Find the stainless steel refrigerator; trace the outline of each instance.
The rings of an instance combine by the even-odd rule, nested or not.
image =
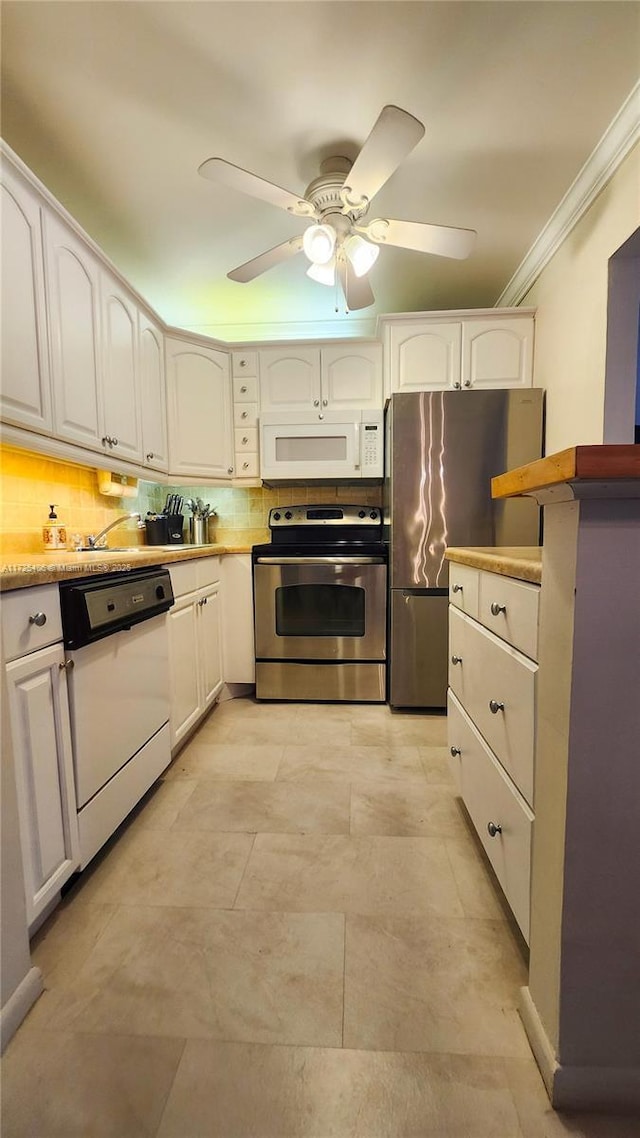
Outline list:
[[[389,631],[388,646],[389,704],[398,707],[446,707],[449,569],[443,553],[448,546],[535,546],[539,544],[539,508],[533,499],[491,500],[491,477],[539,458],[542,452],[543,390],[531,388],[526,390],[486,390],[398,393],[391,396],[386,411],[384,511],[384,533],[389,545]]]

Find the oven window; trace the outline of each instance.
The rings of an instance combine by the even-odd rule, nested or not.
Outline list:
[[[365,590],[360,587],[330,584],[302,584],[276,588],[276,632],[278,636],[315,637],[363,637],[365,633]]]

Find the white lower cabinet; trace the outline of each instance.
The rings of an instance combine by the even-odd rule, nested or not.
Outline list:
[[[448,737],[452,768],[466,808],[526,942],[529,938],[530,880],[531,849],[534,820],[534,765],[539,586],[467,566],[451,564],[451,587],[449,656]],[[525,655],[521,647],[525,645],[531,655]]]
[[[221,561],[224,602],[222,617],[223,637],[224,677],[226,684],[253,684],[255,680],[255,660],[251,558],[249,554],[234,554],[224,556]]]
[[[168,615],[170,675],[170,740],[172,750],[189,734],[217,698],[223,686],[221,613],[220,606],[220,558],[204,558],[169,566],[175,599],[175,603]]]
[[[27,919],[29,927],[55,898],[62,886],[79,866],[80,860],[65,660],[62,644],[57,642],[39,646],[60,634],[60,615],[57,585],[8,593],[3,599],[3,642],[5,655],[8,702],[16,782],[24,875]]]

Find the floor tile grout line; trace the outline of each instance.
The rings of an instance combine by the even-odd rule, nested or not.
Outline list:
[[[178,1074],[178,1072],[182,1063],[188,1042],[188,1037],[181,1037],[183,1040],[183,1045],[169,1086],[166,1095],[158,1123],[151,1138],[156,1138],[161,1129],[164,1118]]]
[[[256,840],[258,835],[255,832],[252,836],[252,841],[249,849],[248,854],[233,900],[231,907],[231,910],[236,911],[236,904],[242,884],[244,880],[250,859],[255,846]]]
[[[342,1017],[341,1046],[344,1050],[345,1026],[346,1004],[346,961],[347,939],[347,925],[348,915],[345,911],[343,915],[343,973],[342,996]]]

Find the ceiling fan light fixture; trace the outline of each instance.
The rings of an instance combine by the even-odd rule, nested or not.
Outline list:
[[[379,254],[379,248],[356,234],[353,234],[346,239],[343,245],[346,254],[357,277],[362,277],[371,269]]]
[[[335,258],[332,258],[327,264],[311,264],[305,274],[315,281],[324,285],[331,287],[335,285],[336,263]]]
[[[303,236],[303,249],[306,255],[313,265],[321,266],[327,264],[333,258],[336,241],[336,231],[328,225],[316,224],[308,227]]]

